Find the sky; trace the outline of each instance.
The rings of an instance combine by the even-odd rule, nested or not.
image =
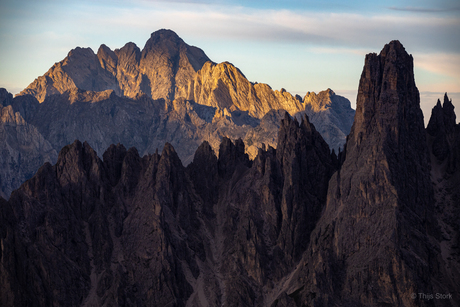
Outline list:
[[[308,0],[168,0],[91,0],[70,1],[66,0],[0,0],[0,85],[15,95],[44,73],[55,63],[64,59],[69,51],[76,47],[90,47],[95,53],[101,44],[105,44],[113,50],[122,47],[128,42],[133,42],[142,49],[153,31],[165,28],[173,30],[187,43],[201,48],[215,62],[228,61],[238,67],[250,81],[269,84],[274,90],[284,88],[289,92],[303,96],[307,92],[317,92],[331,88],[339,95],[347,97],[355,108],[358,85],[366,53],[379,53],[385,44],[395,39],[399,40],[414,58],[416,83],[421,95],[421,106],[427,121],[436,102],[446,91],[452,99],[460,119],[460,26],[460,0],[397,0],[393,1],[335,0],[312,1]]]

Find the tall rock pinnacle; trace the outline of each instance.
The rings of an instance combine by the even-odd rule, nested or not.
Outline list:
[[[347,304],[351,306],[384,304],[396,306],[418,306],[420,302],[411,298],[411,294],[420,292],[433,293],[430,277],[430,260],[432,256],[428,242],[428,234],[432,230],[433,192],[430,180],[430,166],[422,113],[419,104],[419,93],[415,85],[412,58],[398,41],[392,41],[384,47],[380,54],[367,54],[360,82],[355,120],[346,144],[345,160],[339,171],[334,174],[330,180],[326,208],[311,238],[311,259],[307,260],[307,277],[302,299],[307,302],[322,300],[324,305]],[[310,293],[318,293],[316,299]]]
[[[390,184],[395,187],[398,197],[397,205],[404,205],[414,203],[427,203],[430,199],[429,188],[419,182],[414,182],[414,175],[424,178],[429,172],[429,158],[425,138],[425,133],[418,89],[416,88],[413,71],[413,60],[399,41],[393,41],[381,51],[380,55],[372,54],[367,55],[359,87],[355,119],[347,143],[345,169],[355,163],[364,168],[369,168],[376,177],[366,179]],[[388,172],[393,175],[387,178],[381,171]],[[368,159],[373,159],[376,164],[371,166]]]
[[[460,124],[456,124],[456,117],[452,102],[445,93],[443,105],[438,99],[437,105],[432,110],[432,114],[427,127],[427,142],[431,155],[431,164],[432,166],[431,177],[434,189],[435,206],[442,239],[441,243],[442,251],[440,262],[444,264],[441,268],[441,275],[443,279],[454,285],[460,285],[460,229],[458,221],[460,220],[460,192],[458,188],[460,185]],[[456,290],[451,294],[459,299],[460,296],[460,288],[456,286]]]

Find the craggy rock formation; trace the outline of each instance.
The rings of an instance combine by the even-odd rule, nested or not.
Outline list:
[[[162,98],[172,100],[176,97],[185,97],[184,92],[188,85],[189,81],[195,74],[209,59],[201,49],[188,45],[173,32],[169,30],[160,30],[153,33],[142,51],[133,43],[127,43],[123,48],[113,51],[105,45],[101,45],[96,55],[90,48],[82,48],[78,47],[72,50],[64,60],[54,65],[45,75],[38,78],[21,92],[21,96],[28,94],[35,96],[39,102],[43,102],[49,95],[61,94],[69,90],[78,89],[92,91],[114,90],[116,94],[133,98],[137,95],[143,93],[155,99]]]
[[[34,177],[14,192],[8,202],[1,200],[1,237],[2,253],[0,257],[1,284],[0,301],[2,305],[33,306],[66,305],[70,306],[121,305],[186,306],[218,305],[222,304],[244,306],[264,304],[264,287],[283,277],[300,258],[308,243],[309,234],[314,227],[326,198],[326,186],[335,165],[327,145],[305,117],[300,125],[286,114],[280,133],[278,149],[261,150],[253,164],[244,152],[244,143],[240,140],[233,144],[227,137],[222,140],[218,159],[207,142],[203,143],[197,151],[193,162],[185,170],[171,144],[166,144],[162,153],[140,157],[134,148],[127,150],[121,145],[110,146],[101,160],[88,144],[77,141],[63,148],[55,165],[45,164]]]
[[[346,134],[334,137],[341,138],[342,146],[351,125],[354,113],[346,99],[336,95],[330,90],[317,94],[309,92],[303,100],[300,96],[293,96],[283,89],[273,91],[269,85],[261,83],[251,83],[238,68],[227,62],[216,64],[211,61],[201,49],[188,45],[171,30],[160,30],[153,33],[142,51],[133,43],[128,43],[120,49],[113,51],[105,45],[101,45],[96,55],[90,48],[74,48],[64,60],[56,64],[44,75],[38,78],[19,94],[22,95],[33,95],[41,104],[48,96],[78,90],[97,92],[113,90],[116,95],[132,98],[144,94],[156,100],[161,99],[172,101],[180,98],[193,101],[199,104],[225,110],[229,114],[235,111],[247,112],[250,116],[259,119],[272,110],[286,110],[292,115],[304,111],[308,104],[308,115],[311,116],[318,112],[330,110],[312,122],[319,124],[326,120],[321,126],[336,128]]]
[[[192,306],[202,306],[207,304],[200,298],[211,295],[205,289],[202,295],[200,289],[209,286],[217,291],[219,298],[217,305],[239,306],[266,306],[271,299],[271,291],[294,267],[307,247],[310,233],[313,229],[319,216],[326,198],[326,189],[327,183],[334,169],[334,162],[327,145],[305,117],[301,124],[286,115],[281,124],[277,149],[261,150],[249,169],[249,160],[244,153],[243,142],[237,141],[234,145],[229,139],[224,139],[221,145],[217,162],[209,150],[199,150],[194,161],[187,167],[193,182],[204,182],[198,178],[209,176],[205,181],[206,190],[201,187],[197,189],[203,198],[218,199],[214,203],[210,202],[206,203],[207,213],[212,203],[212,212],[205,217],[211,239],[210,252],[212,256],[200,266],[203,276],[192,282],[194,289],[198,289],[190,299]],[[208,301],[210,305],[216,305],[213,301]]]
[[[172,302],[181,307],[193,291],[185,278],[181,263],[193,269],[196,265],[193,250],[202,251],[202,243],[193,235],[198,226],[195,211],[197,200],[192,191],[190,183],[184,175],[184,169],[173,148],[167,144],[161,155],[156,154],[140,158],[135,149],[126,150],[122,145],[112,146],[107,150],[102,161],[88,145],[76,141],[62,149],[56,165],[45,164],[34,177],[13,193],[8,203],[3,205],[2,244],[4,251],[2,258],[2,305],[28,306],[77,305],[146,305],[165,306]]]

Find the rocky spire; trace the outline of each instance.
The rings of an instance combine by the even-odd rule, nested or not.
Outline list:
[[[430,280],[430,261],[432,254],[428,245],[428,232],[432,230],[433,192],[430,180],[430,166],[425,138],[423,116],[419,104],[419,93],[415,85],[412,59],[399,41],[392,41],[384,47],[380,54],[367,54],[359,86],[355,119],[346,146],[346,157],[341,169],[332,176],[329,186],[326,208],[312,235],[311,256],[306,260],[308,272],[302,298],[306,305],[321,302],[325,305],[374,305],[381,304],[415,306],[419,303],[411,298],[411,294],[423,291],[432,292]],[[316,299],[311,293],[320,294]]]
[[[218,172],[221,177],[226,177],[231,176],[236,168],[240,164],[246,166],[250,166],[249,158],[244,149],[245,145],[241,139],[236,140],[234,144],[228,137],[223,137],[219,149]]]
[[[452,103],[445,93],[443,106],[439,100],[433,110],[427,129],[427,142],[430,150],[432,167],[431,177],[434,187],[437,212],[443,241],[442,258],[444,264],[441,268],[440,274],[444,280],[449,281],[455,285],[460,284],[460,276],[456,273],[460,271],[460,262],[458,250],[460,243],[460,231],[458,227],[458,221],[460,218],[460,212],[459,208],[460,200],[460,192],[458,188],[460,185],[460,124],[456,124],[456,117]]]
[[[454,111],[454,107],[450,98],[449,100],[447,93],[445,93],[444,97],[443,110],[444,116],[447,126],[447,131],[451,133],[453,128],[456,124],[456,115]]]
[[[454,107],[451,100],[447,97],[449,96],[445,92],[443,106],[438,98],[436,106],[432,108],[432,113],[427,127],[427,131],[431,136],[444,134],[448,133],[452,133],[454,128],[456,125],[456,116],[454,111]]]
[[[213,215],[212,205],[217,202],[218,192],[218,160],[213,150],[208,142],[204,141],[198,148],[195,153],[193,161],[187,168],[187,171],[194,185],[196,191],[203,201],[203,208],[206,215]]]

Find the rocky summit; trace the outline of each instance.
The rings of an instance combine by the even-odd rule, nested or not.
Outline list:
[[[78,47],[72,50],[64,60],[56,64],[44,75],[38,78],[20,93],[22,95],[29,94],[35,96],[39,102],[43,102],[47,97],[56,94],[60,94],[72,89],[78,89],[92,91],[114,90],[117,94],[129,97],[134,97],[140,94],[146,94],[154,99],[165,98],[172,100],[176,97],[181,97],[190,80],[195,74],[209,59],[201,49],[188,45],[171,30],[161,30],[153,33],[142,51],[133,43],[128,43],[123,47],[114,51],[102,44],[96,54],[89,48],[82,48]]]
[[[360,82],[355,119],[343,151],[335,155],[305,113],[298,119],[285,112],[279,124],[276,147],[261,145],[254,159],[249,158],[244,140],[222,137],[217,154],[208,141],[201,142],[188,166],[184,166],[173,146],[167,142],[162,151],[141,156],[136,148],[127,149],[122,144],[108,146],[101,159],[88,142],[76,141],[61,148],[56,164],[45,163],[33,177],[12,193],[8,202],[0,197],[0,305],[5,306],[293,306],[460,306],[459,216],[460,132],[452,104],[447,95],[435,106],[427,129],[424,128],[418,90],[415,84],[412,58],[398,41],[392,41],[378,54],[367,54]],[[313,108],[325,108],[334,101],[308,94]],[[262,121],[268,126],[278,114],[268,112]],[[160,111],[169,106],[157,101]],[[229,108],[220,115],[228,117]],[[10,102],[12,97],[3,95]]]
[[[201,49],[187,44],[172,30],[160,30],[152,33],[142,50],[133,43],[128,43],[120,49],[113,50],[102,44],[96,54],[89,48],[76,48],[70,51],[65,59],[57,63],[14,98],[2,88],[2,105],[21,117],[28,126],[31,134],[23,137],[23,145],[2,152],[4,165],[23,157],[30,157],[30,149],[37,146],[29,140],[43,138],[39,142],[47,145],[41,149],[37,149],[34,163],[18,163],[14,166],[5,166],[5,171],[0,173],[0,185],[2,196],[7,198],[25,180],[30,178],[46,160],[55,164],[58,150],[75,140],[85,141],[100,155],[112,144],[122,144],[127,148],[136,147],[140,155],[151,154],[162,149],[166,142],[173,145],[182,162],[187,165],[192,161],[196,148],[204,141],[208,142],[217,155],[222,138],[226,137],[234,141],[240,138],[246,142],[245,151],[253,161],[262,146],[277,146],[276,136],[285,111],[300,119],[306,113],[330,147],[337,152],[344,145],[354,114],[349,101],[329,90],[318,93],[310,93],[304,98],[292,95],[284,90],[274,90],[267,84],[250,82],[238,68],[227,62],[217,64],[211,61]],[[12,144],[12,139],[7,139],[7,134],[0,134],[0,142]],[[44,153],[52,150],[52,154]]]

